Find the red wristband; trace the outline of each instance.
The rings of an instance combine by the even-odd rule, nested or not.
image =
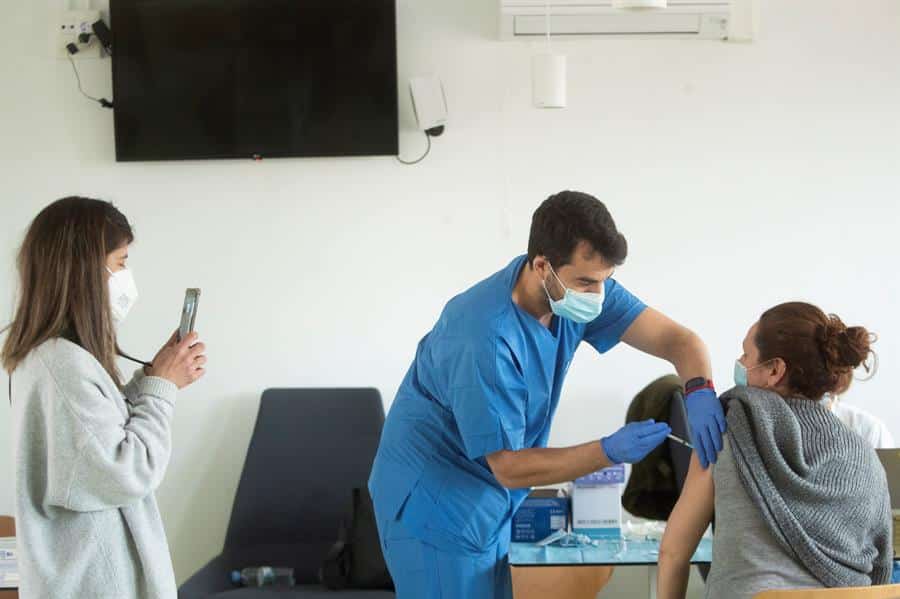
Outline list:
[[[709,389],[715,392],[713,380],[698,378],[688,381],[685,385],[685,396],[703,389]]]

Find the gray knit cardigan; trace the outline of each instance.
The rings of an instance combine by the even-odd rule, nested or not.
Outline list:
[[[891,578],[893,554],[891,530],[892,514],[885,472],[874,450],[862,438],[845,426],[826,408],[811,400],[784,398],[775,393],[750,387],[737,387],[722,396],[727,408],[728,434],[740,478],[751,499],[757,506],[776,539],[826,587],[866,586],[888,583]]]

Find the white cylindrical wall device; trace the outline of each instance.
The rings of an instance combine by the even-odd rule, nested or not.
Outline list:
[[[539,108],[565,108],[567,101],[567,63],[565,55],[546,53],[532,56],[532,67],[533,105]]]

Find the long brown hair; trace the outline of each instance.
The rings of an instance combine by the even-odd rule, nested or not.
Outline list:
[[[836,314],[826,314],[816,306],[801,302],[792,302],[779,305],[765,312],[760,319],[755,341],[760,353],[760,363],[780,357],[787,365],[787,385],[791,391],[805,398],[817,400],[827,394],[840,395],[848,389],[852,381],[854,370],[862,365],[868,373],[870,367],[866,362],[870,355],[875,355],[870,346],[876,337],[865,328],[860,326],[847,327]]]
[[[108,254],[133,241],[133,232],[125,216],[109,202],[81,197],[67,197],[54,202],[42,210],[31,223],[18,254],[17,262],[19,281],[18,305],[0,356],[4,368],[11,374],[34,348],[51,339],[62,337],[76,343],[93,355],[117,384],[122,385],[122,378],[116,364],[117,346],[105,269]]]

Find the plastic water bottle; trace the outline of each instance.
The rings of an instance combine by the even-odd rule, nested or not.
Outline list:
[[[231,580],[234,585],[248,587],[280,586],[295,587],[294,569],[290,568],[275,568],[267,566],[261,566],[259,567],[249,567],[239,571],[236,570],[231,573]]]

